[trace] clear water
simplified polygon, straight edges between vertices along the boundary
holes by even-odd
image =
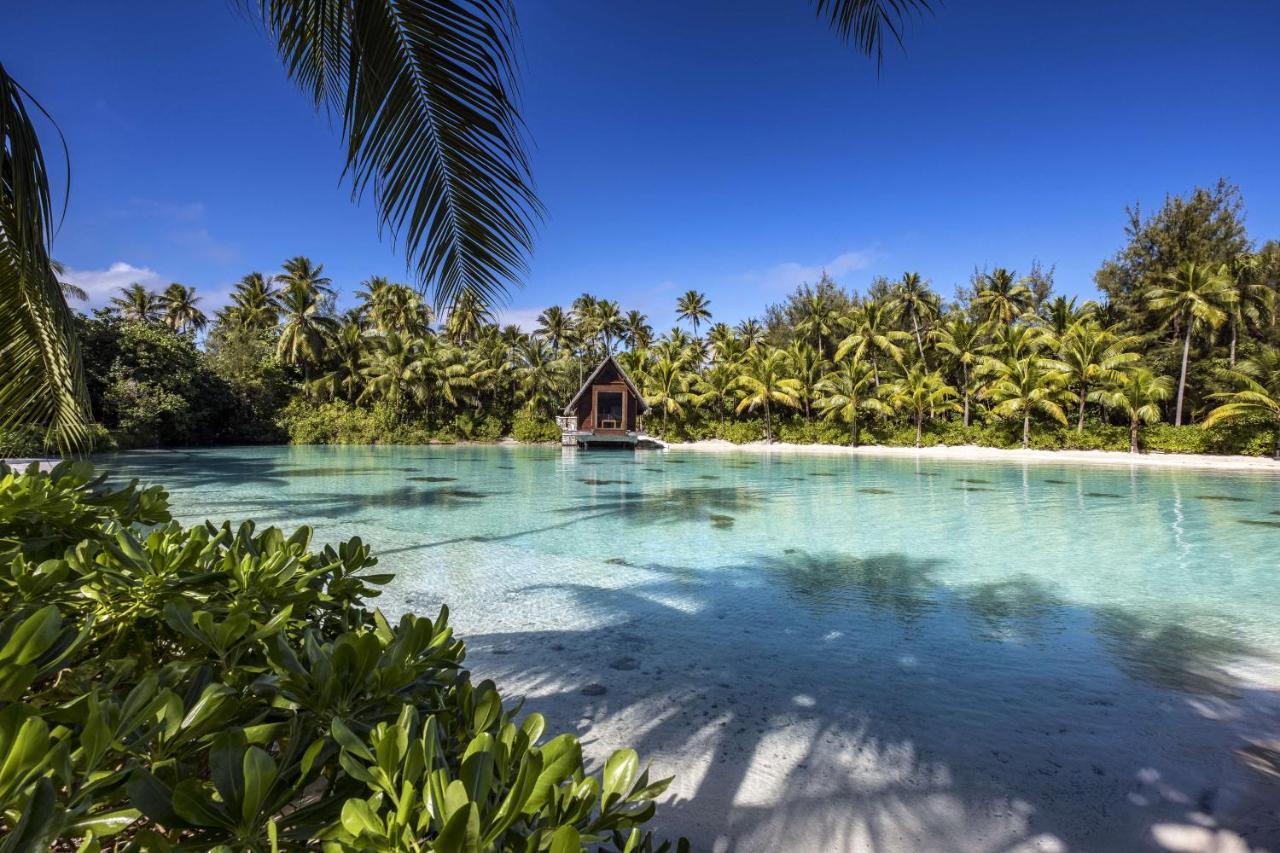
[[[103,460],[115,473],[167,484],[180,520],[251,518],[290,527],[312,523],[324,542],[360,535],[398,575],[381,606],[428,612],[448,601],[478,674],[494,677],[562,727],[579,728],[595,751],[628,742],[680,777],[662,827],[720,849],[1125,850],[1202,842],[1215,833],[1235,833],[1254,845],[1280,844],[1280,795],[1236,751],[1280,732],[1274,699],[1280,683],[1280,475],[1003,463],[964,463],[795,454],[585,453],[549,448],[462,447],[348,448],[276,447],[120,454]]]

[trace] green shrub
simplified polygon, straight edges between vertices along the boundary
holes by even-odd
[[[826,444],[835,445],[848,444],[850,439],[849,429],[846,425],[826,420],[816,420],[812,422],[806,422],[802,420],[795,420],[778,425],[774,435],[778,441],[800,444]]]
[[[558,442],[560,438],[560,431],[553,419],[530,412],[525,409],[516,414],[513,422],[511,435],[518,441],[528,443],[551,442]]]
[[[165,494],[160,488],[108,487],[86,463],[64,463],[49,473],[0,471],[0,752],[0,828],[4,849],[272,850],[323,849],[327,851],[506,850],[653,849],[654,841],[644,828],[669,780],[650,782],[632,749],[614,752],[599,775],[585,774],[579,740],[567,733],[545,740],[543,718],[506,707],[492,682],[474,683],[463,666],[464,646],[452,633],[444,607],[435,619],[407,615],[394,625],[365,604],[391,576],[367,573],[376,562],[360,539],[312,550],[311,531],[210,524],[186,529],[169,520]]]

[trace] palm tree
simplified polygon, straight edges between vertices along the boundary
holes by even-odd
[[[1134,337],[1119,337],[1089,320],[1072,326],[1061,338],[1056,366],[1065,374],[1068,384],[1074,386],[1078,401],[1077,434],[1083,434],[1086,401],[1093,386],[1113,382],[1118,379],[1121,371],[1140,359],[1140,355],[1129,348],[1138,343]]]
[[[887,408],[874,394],[874,375],[870,364],[856,356],[851,356],[838,364],[835,370],[825,376],[819,388],[821,394],[820,405],[827,418],[842,420],[850,426],[850,446],[858,447],[858,420],[860,411],[877,412]]]
[[[1172,395],[1172,380],[1166,376],[1155,376],[1150,369],[1142,366],[1134,366],[1124,372],[1114,387],[1098,389],[1091,393],[1091,398],[1110,408],[1122,411],[1129,418],[1130,430],[1130,453],[1139,453],[1139,432],[1141,423],[1157,423],[1161,418],[1160,405]]]
[[[938,301],[926,281],[916,272],[906,272],[894,287],[890,299],[890,303],[895,311],[906,314],[911,321],[912,329],[917,343],[920,359],[928,368],[923,342],[921,319],[937,315]]]
[[[1237,297],[1225,267],[1214,270],[1203,264],[1187,262],[1164,277],[1164,284],[1152,288],[1146,295],[1146,304],[1151,310],[1165,314],[1167,323],[1185,330],[1181,367],[1177,389],[1175,425],[1182,426],[1184,396],[1191,341],[1195,330],[1204,327],[1216,329],[1225,321]]]
[[[316,380],[314,390],[323,393],[331,399],[341,398],[353,403],[362,382],[361,365],[368,342],[360,326],[352,321],[342,324],[330,341],[327,355],[332,367],[327,373]]]
[[[742,365],[738,383],[744,394],[736,409],[738,413],[762,408],[765,416],[766,443],[772,443],[773,439],[771,416],[771,402],[793,408],[799,408],[800,383],[789,375],[790,367],[787,353],[781,350],[757,351]]]
[[[806,285],[800,295],[794,327],[797,334],[808,340],[819,353],[826,355],[831,337],[836,333],[840,320],[840,314],[832,295],[834,283],[824,275],[823,282],[819,286],[811,288]]]
[[[134,322],[145,323],[158,322],[162,315],[162,302],[160,297],[141,284],[136,282],[124,287],[119,288],[120,295],[112,297],[109,301],[113,311],[123,319]]]
[[[871,362],[876,386],[880,385],[879,359],[883,356],[897,362],[902,360],[902,350],[899,344],[910,339],[910,335],[893,328],[892,309],[886,300],[870,300],[856,307],[841,323],[850,331],[837,347],[834,361],[841,362],[852,353]]]
[[[739,322],[736,328],[737,333],[748,349],[752,348],[761,343],[764,339],[765,330],[759,321],[753,318],[748,318]]]
[[[542,311],[537,318],[537,326],[534,334],[543,338],[549,342],[553,349],[559,352],[567,349],[573,334],[572,319],[561,306],[551,306]]]
[[[194,287],[188,287],[176,282],[169,285],[160,297],[166,323],[176,332],[183,334],[199,331],[207,325],[206,315],[197,307],[200,297],[196,296]]]
[[[818,387],[825,377],[830,364],[819,351],[804,343],[795,343],[790,349],[788,354],[791,364],[791,374],[797,383],[797,395],[801,403],[806,422],[811,422],[811,407],[819,395]]]
[[[323,264],[316,264],[305,256],[296,256],[285,261],[282,267],[283,272],[274,278],[287,290],[297,288],[305,290],[313,295],[317,301],[332,295],[332,280],[325,276]]]
[[[475,383],[470,373],[461,349],[435,336],[420,339],[417,362],[417,368],[408,378],[413,397],[421,402],[427,426],[431,427],[435,400],[439,397],[450,405],[457,406],[464,393],[474,388]]]
[[[597,335],[601,337],[606,354],[612,354],[612,344],[614,339],[623,336],[626,327],[617,302],[610,300],[599,300],[595,306],[593,325]]]
[[[953,311],[933,333],[937,348],[950,355],[961,368],[961,391],[963,399],[963,423],[966,428],[971,424],[972,371],[990,347],[986,342],[987,324],[972,320],[963,311]]]
[[[694,337],[698,336],[698,329],[701,322],[710,318],[711,314],[709,309],[710,303],[704,294],[694,290],[690,290],[677,299],[677,318],[687,320],[692,324]]]
[[[403,418],[403,403],[407,389],[412,389],[415,379],[423,370],[422,339],[411,339],[392,332],[375,340],[366,352],[360,368],[366,382],[360,398],[385,401],[398,418]]]
[[[1245,417],[1270,418],[1275,431],[1274,458],[1280,462],[1280,347],[1266,347],[1253,358],[1239,362],[1234,368],[1224,372],[1224,378],[1236,386],[1236,390],[1216,393],[1212,397],[1225,401],[1209,413],[1202,425],[1206,429],[1218,423]]]
[[[445,328],[450,340],[457,345],[476,340],[483,326],[492,322],[492,315],[482,296],[475,290],[465,290],[458,296],[457,300],[449,310],[445,324]]]
[[[258,333],[274,328],[278,323],[280,293],[273,288],[271,281],[260,272],[253,272],[246,275],[234,286],[231,296],[231,305],[219,312],[219,319],[237,329]]]
[[[527,406],[541,414],[547,414],[554,410],[561,382],[561,372],[564,365],[555,347],[547,340],[541,337],[529,337],[517,346],[515,352],[515,374]]]
[[[1016,360],[1002,361],[988,358],[982,367],[983,374],[990,377],[983,391],[984,395],[993,402],[992,413],[1004,417],[1022,417],[1022,447],[1029,448],[1031,415],[1037,412],[1046,414],[1063,425],[1067,425],[1067,418],[1060,403],[1073,395],[1066,388],[1068,378],[1057,362],[1036,356],[1030,356]]]
[[[645,349],[652,343],[653,335],[653,329],[648,323],[646,315],[640,311],[632,309],[628,312],[623,321],[624,333],[627,345],[631,349]]]
[[[259,18],[288,72],[318,110],[338,118],[356,198],[371,190],[382,226],[400,237],[421,282],[435,282],[437,304],[452,304],[464,290],[494,298],[523,273],[541,208],[533,191],[515,90],[517,45],[513,3],[422,3],[415,0],[336,0],[321,7],[298,0],[241,0],[242,7]],[[71,313],[51,268],[50,247],[55,227],[45,159],[27,105],[32,96],[0,65],[0,198],[0,360],[0,427],[22,422],[48,422],[65,448],[88,446],[88,396]],[[929,8],[929,0],[823,0],[816,11],[843,41],[882,61],[885,40],[900,40],[906,18]]]
[[[392,283],[384,277],[374,276],[363,283],[364,290],[358,291],[356,295],[362,302],[362,307],[374,329],[383,334],[392,331],[411,337],[423,337],[429,333],[432,319],[431,310],[418,292],[408,285]]]
[[[717,414],[718,421],[723,424],[728,411],[730,401],[734,399],[739,383],[740,374],[736,365],[728,362],[718,362],[705,369],[695,381],[696,393],[692,398],[693,402],[699,406],[712,403]]]
[[[1239,331],[1252,326],[1259,329],[1264,327],[1275,317],[1277,308],[1277,292],[1265,279],[1262,273],[1261,257],[1257,254],[1247,253],[1237,258],[1228,268],[1232,289],[1236,295],[1229,309],[1230,333],[1229,362],[1232,367],[1236,366]]]
[[[1010,324],[1031,309],[1034,303],[1034,295],[1030,289],[1008,269],[999,267],[981,277],[978,291],[973,300],[973,307],[982,314],[987,321],[993,323]]]
[[[311,366],[320,362],[323,356],[327,340],[337,331],[339,324],[336,319],[321,312],[321,304],[317,298],[317,291],[303,284],[295,284],[289,286],[284,292],[280,302],[284,317],[277,345],[277,357],[285,364],[302,367],[305,382],[309,382]]]
[[[1041,312],[1049,330],[1056,336],[1061,337],[1072,327],[1087,320],[1091,319],[1096,312],[1097,306],[1093,301],[1087,301],[1081,306],[1077,307],[1077,297],[1068,298],[1060,295],[1041,305]]]
[[[955,411],[960,408],[954,401],[957,391],[945,382],[940,372],[926,370],[923,364],[914,364],[902,376],[881,388],[879,394],[885,406],[897,411],[905,411],[913,416],[915,428],[915,447],[921,447],[923,439],[923,423],[926,416],[948,411]]]
[[[690,398],[688,391],[690,376],[683,358],[667,356],[659,359],[646,373],[645,400],[648,405],[661,411],[663,418],[663,433],[667,433],[670,415],[681,416],[684,411],[684,405]]]

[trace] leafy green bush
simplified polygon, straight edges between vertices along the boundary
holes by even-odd
[[[47,440],[47,431],[43,427],[27,425],[0,431],[0,458],[28,458],[56,456],[60,455],[58,448]],[[100,424],[94,423],[89,426],[91,446],[98,451],[116,450],[116,442],[108,430]]]
[[[845,425],[826,420],[818,420],[807,422],[798,419],[780,424],[775,432],[778,441],[800,444],[829,444],[833,445],[848,444],[850,439],[849,428]]]
[[[517,441],[530,443],[547,442],[558,442],[560,438],[560,431],[554,420],[526,410],[522,410],[516,414],[513,422],[511,434]]]
[[[0,471],[0,800],[0,846],[5,850],[65,849],[413,851],[578,850],[589,844],[643,852],[656,844],[644,828],[669,780],[650,782],[633,750],[615,751],[598,776],[585,773],[579,740],[568,734],[544,740],[542,717],[505,707],[492,682],[472,683],[444,608],[435,619],[406,615],[395,625],[365,604],[390,577],[366,572],[376,562],[359,539],[313,551],[310,531],[209,524],[187,529],[169,520],[166,495],[160,488],[108,487],[86,463],[62,463],[50,473]]]

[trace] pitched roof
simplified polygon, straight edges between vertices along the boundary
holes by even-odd
[[[594,383],[596,379],[606,366],[612,364],[624,383],[639,401],[640,405],[637,414],[644,414],[649,408],[638,388],[612,354],[608,354],[586,380],[578,392],[565,407],[563,414],[567,416],[571,416],[577,403]]]

